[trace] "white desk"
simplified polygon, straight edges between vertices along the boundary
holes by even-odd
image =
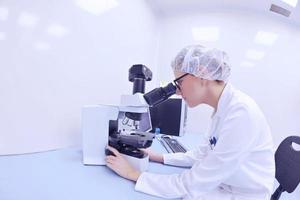
[[[0,200],[81,200],[120,199],[125,200],[144,199],[155,200],[160,198],[134,191],[135,184],[117,175],[105,166],[84,166],[82,163],[82,151],[77,148],[68,148],[59,150],[31,154],[8,156],[0,156]],[[150,162],[148,171],[167,174],[180,172],[184,169]],[[180,139],[186,147],[191,147],[196,144],[201,135],[191,134],[187,135]],[[155,140],[152,146],[156,151],[165,152],[164,148]]]

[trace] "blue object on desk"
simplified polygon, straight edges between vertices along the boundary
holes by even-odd
[[[155,128],[155,134],[160,134],[160,128]]]

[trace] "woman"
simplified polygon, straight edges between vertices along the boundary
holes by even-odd
[[[216,49],[208,49],[199,45],[194,45],[182,49],[172,62],[172,66],[176,79],[177,93],[185,100],[189,107],[194,107],[201,104],[206,104],[214,108],[211,126],[209,131],[210,139],[207,144],[201,145],[196,149],[187,153],[159,154],[146,150],[149,154],[151,160],[171,165],[191,167],[180,174],[163,175],[146,172],[142,173],[133,169],[117,150],[110,147],[116,156],[106,156],[107,166],[121,176],[136,182],[135,190],[166,198],[201,199],[205,200],[224,199],[241,199],[269,200],[273,187],[275,167],[272,140],[269,127],[263,114],[257,105],[250,97],[235,89],[228,81],[230,70],[226,53]]]

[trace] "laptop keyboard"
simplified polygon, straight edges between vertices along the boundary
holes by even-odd
[[[169,153],[173,153],[182,152],[184,153],[188,151],[187,150],[177,139],[171,138],[168,136],[162,136],[160,137],[162,141],[160,141],[165,148]]]

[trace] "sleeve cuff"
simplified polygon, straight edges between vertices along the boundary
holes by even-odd
[[[144,180],[145,173],[148,173],[146,172],[142,172],[136,182],[135,186],[135,190],[138,191],[144,191],[142,190],[143,186],[143,182],[146,182],[142,180]]]
[[[167,154],[163,154],[163,163],[168,165],[172,164],[171,159],[172,161],[173,153],[169,153]]]

